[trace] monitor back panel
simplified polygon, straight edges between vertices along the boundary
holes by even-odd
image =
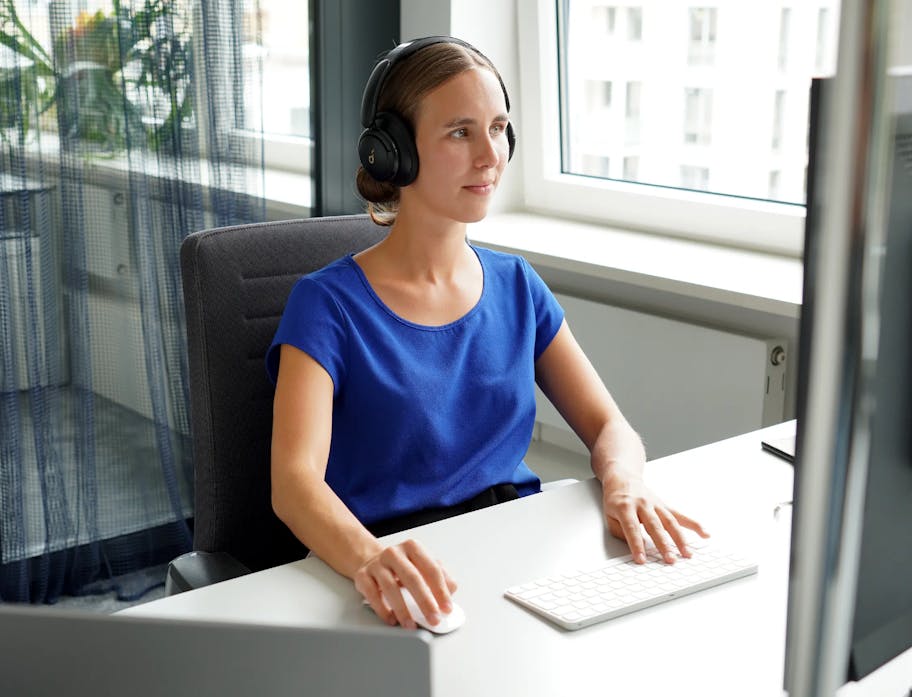
[[[425,634],[389,628],[349,629],[285,627],[93,614],[0,605],[0,671],[4,695],[130,695],[134,697],[178,695],[233,697],[304,695],[339,697],[363,694],[379,696],[431,695],[430,648]]]

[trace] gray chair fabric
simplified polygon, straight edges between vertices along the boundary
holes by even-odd
[[[307,551],[272,512],[270,488],[270,447],[274,388],[266,376],[264,359],[291,289],[298,278],[345,255],[365,249],[383,238],[387,229],[374,225],[368,216],[360,215],[261,223],[208,230],[189,235],[181,246],[181,266],[186,312],[190,378],[190,414],[195,474],[194,550],[227,553],[253,571],[304,557]]]

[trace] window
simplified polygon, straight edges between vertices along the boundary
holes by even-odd
[[[785,104],[786,94],[784,90],[777,90],[775,94],[774,102],[772,132],[772,140],[771,144],[774,151],[779,151],[782,146],[784,127]]]
[[[791,17],[791,12],[790,8],[781,8],[779,24],[779,34],[778,67],[780,71],[785,71],[788,63],[789,39],[789,32]]]
[[[265,138],[265,155],[267,167],[309,172],[312,146],[310,96],[309,3],[278,0],[243,0],[244,41],[242,52],[245,70],[255,72],[262,68],[262,81],[245,80],[243,126],[258,132],[262,128]],[[250,107],[262,104],[262,109]]]
[[[641,82],[628,82],[626,86],[626,91],[625,114],[628,119],[634,118],[638,119],[640,115],[640,108]]]
[[[247,110],[245,122],[258,131],[261,125],[266,133],[276,135],[310,137],[310,88],[309,55],[307,36],[308,18],[308,2],[290,3],[279,0],[245,0],[244,43],[243,52],[246,63],[262,63],[263,73],[262,85],[252,85],[247,89],[254,91],[261,87],[264,104],[270,105],[260,113],[256,110]],[[248,104],[257,104],[260,100],[248,100]]]
[[[610,158],[599,155],[583,154],[582,166],[583,173],[589,175],[601,177],[607,177],[610,173]]]
[[[827,7],[826,32],[830,46],[835,46],[839,6],[835,0],[790,5],[788,45],[796,48],[781,72],[776,64],[781,42],[782,4],[761,2],[747,3],[689,4],[676,0],[656,0],[620,7],[614,35],[594,31],[593,0],[531,0],[519,19],[524,171],[523,190],[528,209],[605,221],[610,225],[727,242],[791,254],[801,253],[804,211],[803,172],[807,162],[807,106],[820,7]],[[589,110],[586,82],[599,79],[613,82],[611,122]],[[634,43],[627,38],[627,9],[640,9],[641,39]],[[609,177],[597,175],[590,163],[583,167],[584,155],[604,157],[615,163]],[[779,171],[777,187],[770,187],[769,171]]]
[[[639,41],[642,37],[642,8],[627,8],[627,38],[631,41]]]
[[[709,168],[701,166],[683,165],[680,169],[680,174],[681,180],[680,184],[682,188],[698,190],[707,190],[709,183]]]
[[[717,12],[716,8],[690,8],[689,13],[689,31],[688,64],[693,65],[708,65],[713,63],[716,39],[716,22]]]
[[[778,170],[774,170],[769,172],[769,198],[777,198],[779,194],[781,172]]]
[[[686,88],[685,93],[685,111],[684,142],[689,144],[710,145],[712,129],[712,91],[704,88]]]
[[[625,144],[630,145],[634,145],[639,144],[640,140],[641,82],[628,82],[626,86],[625,113]]]
[[[591,111],[593,111],[610,108],[612,100],[612,84],[610,81],[596,80],[590,80],[586,82],[587,102]]]
[[[616,11],[615,7],[597,6],[592,8],[593,16],[593,26],[604,34],[612,35],[615,33]]]

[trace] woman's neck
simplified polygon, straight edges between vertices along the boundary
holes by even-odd
[[[399,218],[385,239],[376,245],[356,255],[356,260],[374,291],[393,313],[412,322],[423,325],[440,326],[453,322],[463,316],[479,302],[484,287],[483,270],[478,258],[466,242],[466,224],[441,225],[430,220],[420,221],[406,217]]]
[[[387,237],[382,244],[390,260],[395,260],[395,266],[402,273],[415,279],[423,278],[427,280],[440,279],[452,277],[473,256],[466,243],[466,224],[454,221],[442,222],[438,219],[434,220],[400,214]]]

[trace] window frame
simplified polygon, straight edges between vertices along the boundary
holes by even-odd
[[[558,90],[559,80],[557,34],[558,1],[552,0],[534,0],[525,12],[518,13],[518,32],[520,63],[520,107],[524,206],[529,211],[597,222],[615,228],[638,230],[797,257],[802,254],[805,206],[591,177],[561,172],[561,109]]]

